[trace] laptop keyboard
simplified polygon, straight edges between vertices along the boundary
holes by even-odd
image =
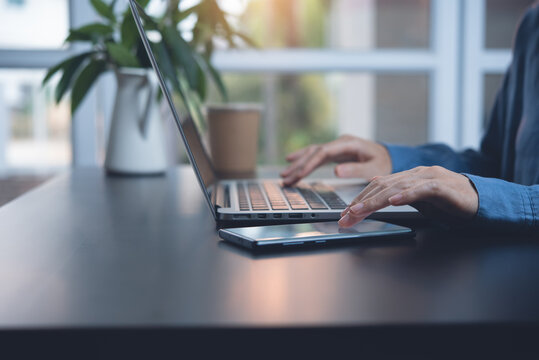
[[[240,211],[248,211],[252,209],[254,211],[265,211],[274,210],[278,211],[293,210],[340,210],[346,208],[346,203],[329,187],[321,183],[314,183],[312,186],[302,185],[295,187],[283,187],[275,182],[267,181],[261,185],[255,182],[237,183]]]

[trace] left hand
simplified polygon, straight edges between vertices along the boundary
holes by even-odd
[[[374,177],[369,184],[352,202],[342,213],[338,224],[343,227],[349,227],[361,221],[374,212],[390,205],[411,205],[415,207],[427,216],[434,214],[462,219],[469,219],[475,216],[478,210],[478,195],[473,185],[467,177],[438,166],[431,167],[419,167],[406,171],[386,176]],[[426,209],[434,210],[426,213]]]

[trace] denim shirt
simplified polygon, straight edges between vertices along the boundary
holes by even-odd
[[[418,166],[440,165],[450,170],[465,174],[474,185],[479,195],[479,209],[471,224],[473,226],[512,231],[531,232],[539,237],[539,5],[535,5],[526,12],[515,37],[512,63],[506,74],[491,114],[489,126],[483,139],[479,151],[471,150],[456,152],[447,146],[440,144],[432,144],[416,147],[393,145],[386,145],[391,156],[394,172],[398,172]]]

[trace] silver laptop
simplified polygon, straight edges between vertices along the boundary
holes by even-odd
[[[342,211],[366,185],[365,180],[335,179],[306,180],[293,187],[283,187],[280,179],[221,179],[214,170],[211,160],[206,151],[193,118],[198,120],[196,114],[180,117],[171,96],[171,91],[160,70],[161,65],[154,55],[143,26],[143,21],[138,10],[135,0],[130,0],[130,5],[137,27],[151,63],[157,77],[164,96],[168,103],[185,145],[188,156],[208,204],[215,218],[220,221],[271,222],[298,220],[310,221],[339,219]],[[414,208],[407,206],[401,207],[389,207],[375,214],[378,219],[418,212]]]

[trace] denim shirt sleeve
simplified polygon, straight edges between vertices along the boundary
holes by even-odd
[[[493,160],[480,152],[472,150],[466,150],[462,152],[457,152],[453,150],[448,146],[443,144],[429,144],[415,147],[399,145],[382,144],[387,148],[392,162],[392,172],[395,173],[411,169],[418,166],[431,166],[438,165],[455,172],[464,173],[471,173],[483,176],[498,176],[498,168]]]
[[[479,199],[479,208],[475,218],[470,225],[480,227],[484,227],[490,230],[499,230],[515,232],[528,232],[538,234],[539,228],[539,185],[526,186],[513,183],[498,179],[481,177],[473,175],[463,174],[468,177],[475,187],[478,193]]]

